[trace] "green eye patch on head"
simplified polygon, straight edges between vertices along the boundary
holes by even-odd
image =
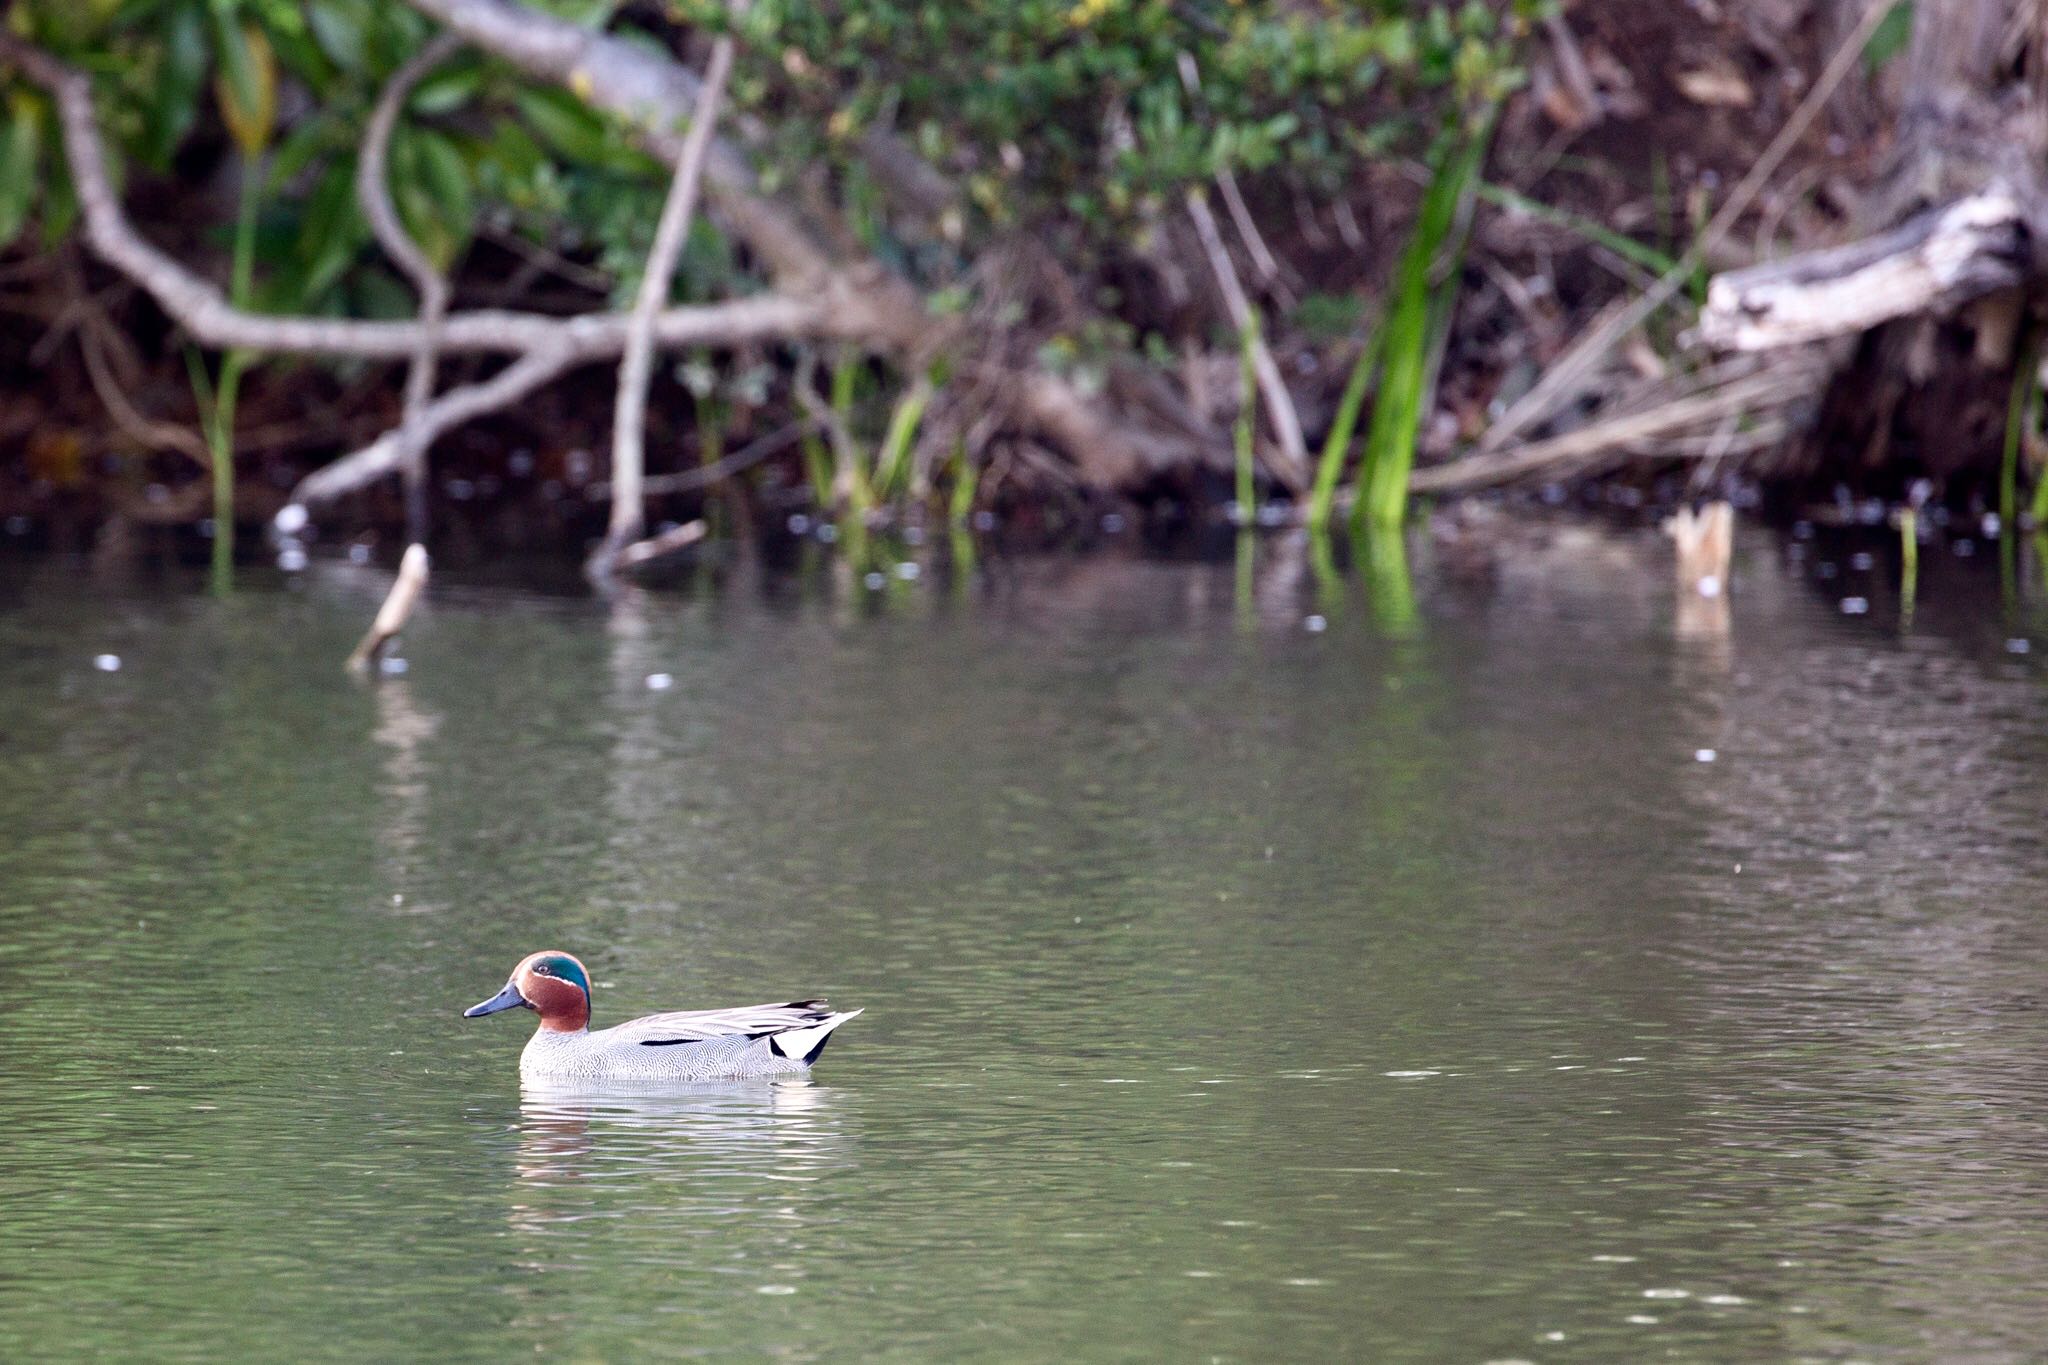
[[[537,974],[553,977],[575,984],[588,996],[591,988],[582,966],[572,958],[565,955],[550,955],[534,964],[533,969]]]

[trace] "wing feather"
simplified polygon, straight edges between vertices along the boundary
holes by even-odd
[[[738,1036],[758,1037],[814,1025],[830,1015],[822,999],[714,1010],[668,1012],[646,1016],[615,1026],[621,1041],[648,1046],[660,1046]]]

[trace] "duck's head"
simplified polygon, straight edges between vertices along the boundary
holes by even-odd
[[[581,961],[566,952],[548,950],[529,955],[515,967],[506,986],[497,995],[464,1011],[464,1017],[478,1017],[521,1006],[534,1010],[540,1017],[540,1029],[573,1033],[588,1026],[591,1009],[589,975]]]

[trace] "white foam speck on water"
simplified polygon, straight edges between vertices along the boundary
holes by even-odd
[[[1638,1062],[1644,1062],[1649,1059],[1645,1056],[1636,1055],[1618,1057],[1614,1059],[1617,1062],[1625,1063]]]
[[[664,691],[670,689],[674,683],[673,675],[663,672],[658,672],[648,675],[645,679],[645,687],[651,691]]]
[[[1649,1299],[1672,1300],[1690,1298],[1690,1291],[1679,1288],[1651,1288],[1642,1291],[1642,1296]]]
[[[1142,1084],[1143,1080],[1132,1078],[1104,1078],[1101,1083],[1115,1085],[1129,1085]]]
[[[1743,1296],[1722,1293],[1704,1296],[1700,1302],[1717,1306],[1734,1306],[1744,1304],[1748,1302]]]
[[[1574,1071],[1585,1068],[1580,1064],[1572,1064],[1568,1065],[1562,1065],[1554,1067],[1553,1070],[1559,1072]]]
[[[1638,1259],[1635,1255],[1617,1254],[1595,1254],[1590,1259],[1595,1262],[1621,1264],[1634,1263]]]
[[[1185,1277],[1199,1279],[1217,1278],[1218,1272],[1207,1270],[1190,1270],[1182,1272]]]
[[[1430,1069],[1422,1070],[1398,1070],[1383,1072],[1384,1077],[1396,1079],[1418,1079],[1434,1077],[1442,1074],[1440,1070]]]
[[[791,1295],[797,1292],[796,1287],[792,1285],[776,1284],[760,1285],[755,1292],[766,1295]]]
[[[1718,756],[1717,751],[1711,748],[1702,748],[1695,751],[1694,757],[1697,762],[1707,764],[1715,762]]]
[[[1540,1339],[1549,1342],[1562,1342],[1567,1340],[1567,1332],[1553,1330],[1542,1334]]]
[[[103,672],[118,672],[122,666],[122,660],[117,654],[103,653],[95,656],[93,662],[96,669]]]
[[[1627,1323],[1638,1325],[1655,1325],[1661,1320],[1654,1316],[1645,1314],[1631,1314],[1626,1319]]]
[[[1326,1280],[1313,1277],[1298,1277],[1283,1280],[1284,1284],[1294,1287],[1320,1287],[1327,1284]]]

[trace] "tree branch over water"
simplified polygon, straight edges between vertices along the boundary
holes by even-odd
[[[444,32],[402,66],[388,81],[371,114],[358,161],[356,183],[357,199],[379,245],[412,281],[420,300],[419,317],[422,334],[409,368],[403,406],[403,468],[408,536],[416,544],[424,539],[426,524],[426,443],[419,438],[419,420],[433,392],[440,333],[451,296],[448,281],[406,230],[393,205],[387,182],[388,151],[404,102],[421,79],[462,47],[460,38]]]
[[[615,405],[612,456],[612,498],[607,537],[585,567],[595,579],[607,578],[623,553],[644,532],[643,492],[645,407],[652,360],[654,319],[667,296],[687,235],[719,105],[734,57],[734,39],[723,33],[715,40],[707,71],[645,265],[620,366]]]

